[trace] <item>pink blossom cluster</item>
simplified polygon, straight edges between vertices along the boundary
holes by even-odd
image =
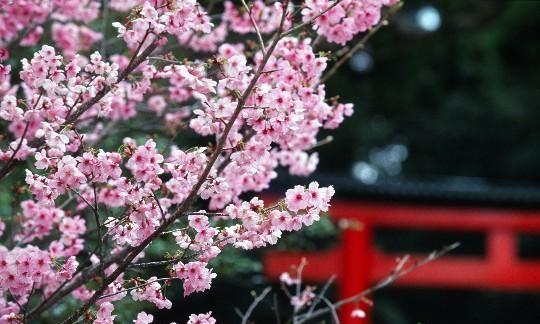
[[[195,51],[200,52],[215,52],[217,49],[219,44],[223,43],[228,35],[228,31],[227,24],[223,22],[217,26],[212,29],[209,33],[203,33],[203,34],[195,32],[189,33],[182,33],[177,35],[177,38],[180,44],[184,45],[189,47]]]
[[[192,314],[189,318],[189,322],[188,320],[187,324],[215,324],[216,320],[211,316],[212,312],[207,312],[209,313],[197,314]]]
[[[121,12],[125,12],[129,11],[139,5],[143,4],[146,0],[110,0],[109,3],[109,7],[114,10],[117,11]]]
[[[94,321],[93,320],[93,324],[112,324],[114,323],[114,319],[117,315],[111,315],[114,310],[114,305],[109,302],[105,302],[100,305]]]
[[[98,34],[87,28],[76,25],[73,23],[88,23],[98,18],[101,1],[97,0],[15,0],[13,1],[1,1],[0,6],[0,49],[6,50],[3,46],[10,46],[15,42],[22,46],[33,46],[38,43],[44,31],[42,26],[49,19],[53,19],[60,22],[65,22],[72,21],[65,26],[71,26],[67,29],[61,30],[57,30],[53,39],[61,49],[67,49],[63,46],[68,42],[67,38],[74,35],[75,30],[82,39],[83,45],[92,39],[99,38]],[[75,46],[76,39],[71,39],[71,46]]]
[[[300,294],[299,296],[292,296],[290,300],[291,305],[294,307],[295,311],[297,311],[307,306],[311,305],[312,302],[316,296],[314,292],[313,291],[314,287],[307,286]]]
[[[288,297],[291,305],[297,318],[310,319],[310,316],[319,302],[324,301],[329,305],[330,309],[327,309],[330,313],[337,305],[343,305],[347,303],[343,301],[333,304],[324,296],[328,287],[328,284],[326,285],[316,294],[317,287],[313,286],[305,285],[302,282],[302,275],[304,268],[308,263],[306,259],[303,259],[299,265],[292,265],[290,271],[282,273],[279,278],[283,289]],[[351,318],[366,318],[366,312],[360,308],[360,301],[370,306],[374,304],[367,298],[360,298],[365,291],[357,295],[356,306],[350,313]],[[348,298],[349,300],[353,298]]]
[[[240,117],[228,138],[228,147],[234,148],[240,144],[244,144],[244,150],[230,154],[231,161],[222,172],[223,183],[228,184],[226,190],[210,195],[210,208],[222,208],[244,191],[260,191],[267,188],[271,180],[276,177],[275,168],[280,165],[288,167],[292,175],[308,175],[314,171],[318,162],[317,153],[307,153],[317,142],[316,137],[321,128],[336,128],[344,117],[352,114],[352,105],[330,104],[325,101],[325,89],[318,82],[326,66],[326,58],[316,56],[308,40],[302,41],[292,38],[285,38],[279,44],[265,67],[270,72],[260,77],[259,86],[248,99]],[[221,96],[204,99],[205,107],[193,110],[196,117],[190,121],[190,126],[201,135],[219,135],[223,130],[226,123],[233,114],[237,102],[233,96],[223,96],[230,91],[243,91],[247,86],[257,66],[250,66],[245,56],[235,47],[224,45],[220,49],[223,78],[219,82],[217,93]],[[242,143],[241,129],[248,126],[254,134],[248,142]],[[260,61],[262,55],[259,51],[255,57],[256,62]]]
[[[175,272],[175,276],[183,280],[184,292],[184,296],[189,295],[194,292],[201,292],[210,289],[212,279],[216,277],[217,275],[207,268],[207,264],[203,262],[196,261],[185,264],[181,262],[177,263],[174,268]]]
[[[26,304],[31,293],[36,289],[45,288],[45,294],[49,293],[57,287],[64,281],[70,279],[78,265],[74,257],[68,258],[63,265],[60,259],[52,258],[50,253],[30,244],[24,247],[16,247],[9,251],[5,246],[0,246],[0,280],[3,292],[9,292],[9,294],[14,300],[6,303],[6,296],[2,295],[0,299],[0,305],[5,305],[0,308],[0,322],[4,323],[20,311],[19,305]]]
[[[37,29],[40,24],[46,21],[47,17],[52,11],[52,1],[39,1],[17,0],[12,2],[5,1],[0,4],[0,21],[2,22],[0,25],[0,44],[6,44],[16,39],[19,35],[19,30],[27,28],[28,30],[35,22],[36,26],[29,31],[31,35],[33,31],[42,34],[42,28]],[[23,41],[21,45],[30,45]]]
[[[148,324],[153,322],[153,315],[149,314],[148,314],[145,312],[142,312],[138,313],[137,317],[133,322],[133,323],[138,324]]]
[[[344,0],[340,1],[335,5],[336,0],[305,0],[305,7],[302,11],[303,21],[309,21],[316,18],[313,28],[316,29],[318,34],[324,36],[328,41],[343,45],[349,41],[357,34],[368,30],[379,22],[381,18],[381,10],[383,6],[392,6],[400,0],[367,0],[363,1],[355,0]]]
[[[173,1],[171,6],[167,6],[161,9],[155,6],[146,0],[138,12],[138,16],[130,22],[131,26],[129,28],[118,22],[112,25],[118,29],[119,37],[123,38],[127,45],[131,48],[135,48],[142,44],[142,46],[149,45],[155,37],[159,37],[166,32],[172,35],[179,35],[191,32],[197,32],[208,33],[213,25],[210,21],[204,10],[196,1],[186,0]],[[147,36],[151,32],[151,37]]]
[[[136,301],[143,300],[147,301],[154,304],[157,308],[162,309],[164,308],[169,309],[172,305],[171,301],[166,298],[163,294],[160,283],[157,281],[157,277],[151,277],[147,279],[147,284],[137,289],[131,290],[132,299]]]
[[[229,218],[241,220],[241,225],[234,226],[227,228],[223,236],[229,242],[233,243],[235,247],[246,249],[250,249],[262,247],[271,244],[275,244],[282,234],[282,231],[299,231],[304,225],[308,226],[318,219],[321,212],[328,210],[329,202],[334,193],[333,187],[319,188],[314,181],[309,187],[316,191],[317,199],[311,199],[306,190],[301,186],[297,186],[287,192],[287,199],[275,208],[265,208],[263,201],[257,198],[253,198],[248,202],[244,202],[240,205],[230,205],[226,208]],[[289,200],[290,194],[295,196]],[[297,192],[300,196],[297,200]]]
[[[301,290],[301,275],[302,269],[304,265],[302,264],[298,266],[296,276],[291,276],[290,272],[285,272],[280,275],[280,281],[285,287],[290,286],[294,286],[296,291],[294,295],[290,296],[290,303],[296,313],[307,306],[311,305],[314,300],[316,296],[314,292],[316,287],[310,286],[306,286]]]
[[[264,34],[268,34],[277,30],[280,24],[281,18],[283,11],[282,3],[277,2],[267,5],[263,0],[257,0],[252,3],[250,8],[253,19],[257,25],[260,32]],[[240,34],[256,32],[249,14],[242,6],[229,1],[225,1],[224,6],[223,20],[229,24],[231,30]],[[290,27],[290,21],[288,19],[286,27]],[[292,10],[289,6],[288,11]]]
[[[77,255],[83,248],[83,241],[80,237],[86,232],[86,227],[85,220],[79,216],[66,216],[65,212],[58,208],[51,207],[46,204],[41,204],[37,203],[32,200],[26,200],[21,203],[21,207],[22,211],[21,220],[22,227],[19,233],[16,234],[15,239],[23,243],[33,242],[36,239],[42,239],[50,235],[54,229],[58,229],[61,234],[59,239],[50,242],[49,252],[51,257],[67,257]]]
[[[27,95],[27,100],[19,100],[10,94],[4,96],[0,103],[0,118],[10,122],[9,127],[10,132],[19,139],[11,142],[6,152],[0,151],[0,160],[6,161],[13,158],[21,160],[26,158],[36,150],[29,147],[28,141],[39,138],[47,143],[47,149],[39,153],[44,158],[49,158],[57,161],[65,152],[76,152],[81,143],[81,138],[75,131],[61,129],[66,120],[77,108],[83,100],[91,98],[98,92],[116,83],[118,75],[118,64],[103,62],[99,53],[92,54],[89,61],[80,57],[69,63],[64,62],[62,56],[58,55],[53,47],[45,45],[37,52],[31,60],[23,59],[20,76],[23,81],[23,88]]]
[[[66,58],[73,58],[78,52],[90,50],[94,44],[102,39],[102,34],[91,29],[85,26],[80,26],[73,23],[64,24],[60,23],[54,23],[52,27],[52,36],[53,40],[63,51]]]
[[[280,34],[292,29],[332,5],[332,1],[308,0],[302,4],[302,18],[291,2],[254,1],[249,10],[227,1],[219,19],[195,0],[106,1],[113,12],[130,11],[123,22],[112,23],[118,34],[116,40],[103,39],[98,18],[104,17],[100,0],[18,0],[0,4],[0,124],[6,131],[0,138],[0,185],[6,176],[18,176],[22,186],[13,191],[17,202],[10,222],[0,221],[0,234],[6,243],[0,246],[0,324],[21,321],[24,306],[32,297],[45,305],[49,299],[59,304],[69,298],[94,311],[93,323],[114,323],[114,302],[125,298],[148,302],[159,308],[171,308],[172,302],[164,292],[169,280],[183,281],[183,296],[209,290],[216,275],[210,264],[227,247],[249,250],[275,244],[285,232],[297,231],[316,222],[329,209],[334,187],[321,187],[315,182],[286,190],[285,197],[272,205],[252,195],[268,188],[282,166],[292,175],[307,176],[315,171],[319,160],[315,150],[321,130],[337,128],[353,111],[352,105],[328,97],[322,80],[329,60],[315,48],[311,37],[293,32]],[[390,5],[390,1],[344,1],[314,21],[318,32],[339,43],[376,23],[382,5]],[[171,277],[139,279],[130,268],[149,261],[144,248],[161,237],[174,238],[176,244],[163,254]],[[255,33],[254,23],[264,36],[265,46],[256,47],[250,42],[232,43],[226,41],[231,32],[242,34]],[[187,148],[176,143],[175,136],[184,132],[198,134],[202,146]],[[14,65],[18,46],[36,45],[37,52]],[[210,312],[191,316],[188,323],[216,323]],[[210,53],[177,60],[179,48]],[[95,51],[111,41],[126,52],[102,53]],[[293,302],[296,308],[308,305],[313,296],[307,291]],[[153,316],[140,312],[134,323],[151,323]],[[110,136],[120,129],[131,127],[129,137]],[[40,43],[42,33],[51,37],[55,46]],[[334,30],[346,30],[352,34],[333,36]],[[161,134],[144,137],[154,132],[143,127],[156,127]]]

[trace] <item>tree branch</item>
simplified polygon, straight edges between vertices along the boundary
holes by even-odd
[[[112,86],[105,86],[102,90],[96,93],[96,95],[80,105],[75,112],[69,116],[65,123],[60,126],[61,129],[77,121],[79,117],[97,103],[112,90]],[[120,83],[148,57],[158,46],[158,36],[140,55],[136,52],[135,52],[129,64],[119,75],[116,84]],[[8,174],[21,162],[19,161],[13,161],[12,163],[4,165],[0,171],[0,181]],[[43,138],[31,141],[28,145],[33,148],[40,148],[45,142]]]
[[[216,146],[215,150],[198,180],[182,204],[176,210],[171,217],[161,225],[139,245],[133,248],[125,248],[125,258],[118,266],[113,273],[104,279],[104,286],[106,287],[116,279],[127,267],[133,260],[138,255],[163,231],[187,210],[196,196],[198,191],[206,180],[213,166],[220,154],[226,142],[228,135],[246,102],[254,89],[256,84],[273,52],[282,37],[283,29],[287,11],[283,9],[283,13],[278,30],[270,46],[248,86],[239,100],[235,109]],[[92,305],[96,302],[105,289],[103,288],[97,290],[91,298],[81,307],[77,311],[64,321],[64,323],[73,323]],[[285,0],[284,9],[289,1]]]
[[[266,296],[271,290],[271,287],[267,287],[262,291],[260,295],[257,296],[248,308],[242,318],[241,324],[247,324],[248,321],[252,313],[256,307]]]
[[[322,76],[320,82],[321,84],[325,82],[332,76],[336,73],[338,69],[354,55],[358,50],[362,49],[370,38],[382,27],[387,25],[390,18],[396,14],[400,10],[403,5],[401,1],[389,8],[385,15],[381,19],[377,25],[372,28],[351,48],[335,63],[329,71]]]
[[[311,313],[308,318],[309,313],[301,317],[298,322],[300,324],[313,319],[330,312],[334,309],[338,309],[342,306],[346,304],[359,301],[364,297],[391,284],[400,278],[429,263],[437,259],[460,246],[460,242],[456,242],[441,249],[433,252],[425,258],[408,267],[405,267],[405,261],[401,261],[387,278],[383,279],[372,287],[355,295],[337,302],[334,304],[332,309],[328,308],[320,309]]]
[[[242,4],[247,12],[249,16],[251,21],[254,28],[260,44],[261,50],[264,53],[262,54],[266,54],[266,51],[263,39],[257,24],[252,14],[252,9],[246,4],[245,0],[241,0]],[[285,10],[286,10],[286,8],[282,9]]]

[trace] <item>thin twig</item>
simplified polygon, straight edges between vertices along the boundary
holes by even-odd
[[[319,141],[309,148],[309,150],[312,150],[319,147],[332,143],[334,139],[332,135],[331,137],[330,135]]]
[[[316,19],[323,15],[336,6],[341,2],[341,0],[337,0],[333,3],[327,8],[316,15],[308,21],[305,22],[291,28],[282,34],[283,36],[284,37],[289,35],[305,27],[314,23]]]
[[[252,12],[252,8],[248,7],[248,6],[245,1],[246,0],[241,0],[242,4],[247,12],[252,24],[254,28],[260,44],[261,50],[263,54],[266,54],[266,51],[263,39],[257,24],[253,16]],[[286,10],[286,8],[283,9]]]
[[[67,127],[77,121],[80,116],[97,103],[114,88],[111,86],[105,86],[103,89],[96,93],[96,95],[92,97],[87,101],[79,105],[76,111],[72,113],[60,127],[61,128]],[[147,47],[141,53],[135,52],[127,67],[119,74],[116,84],[121,82],[132,72],[157,48],[159,37],[155,37],[157,38]],[[4,165],[0,170],[0,181],[14,169],[14,167],[20,163],[20,161],[13,161],[12,163]],[[28,145],[31,147],[36,148],[41,147],[45,142],[43,138],[32,140]],[[32,318],[32,312],[29,316],[29,320]]]
[[[248,308],[242,317],[242,319],[241,324],[246,324],[255,308],[266,296],[271,290],[271,287],[267,287],[262,291],[260,295],[257,296]]]
[[[128,288],[112,293],[106,295],[102,295],[99,299],[102,299],[126,292],[128,292],[132,290],[136,290],[137,289],[142,288],[156,282],[166,281],[169,280],[177,279],[179,278],[174,278],[170,277],[172,278],[160,278],[150,281],[148,281],[143,284]]]
[[[276,320],[276,324],[281,324],[281,321],[279,309],[277,298],[277,294],[275,292],[273,295],[273,308]]]
[[[168,259],[170,260],[154,261],[148,262],[134,263],[129,265],[129,268],[145,268],[149,267],[166,265],[180,261],[184,258],[181,257],[177,257],[179,258]]]
[[[334,75],[339,68],[346,62],[359,50],[365,47],[365,45],[370,38],[382,27],[387,25],[390,18],[396,14],[403,5],[401,1],[396,4],[388,9],[386,13],[379,22],[379,23],[372,28],[348,51],[334,64],[330,70],[321,77],[320,82],[321,84],[327,81],[330,77]]]
[[[333,304],[333,308],[337,309],[346,304],[360,301],[364,297],[389,285],[400,278],[433,261],[453,250],[459,247],[460,243],[458,242],[446,246],[439,250],[431,253],[425,258],[408,267],[404,267],[405,263],[401,260],[396,267],[388,277],[382,280],[370,288],[363,291],[355,295],[337,302]],[[313,312],[310,317],[303,317],[297,322],[300,324],[331,312],[330,308],[324,308]]]
[[[165,58],[164,58],[157,56],[152,56],[147,58],[150,60],[162,61],[164,62],[174,64],[185,64],[182,62],[177,60],[173,60]]]
[[[67,188],[77,195],[87,206],[95,212],[96,212],[95,206],[90,203],[81,193],[74,189],[68,186]]]
[[[162,221],[165,221],[166,217],[166,214],[163,209],[160,202],[159,201],[158,197],[156,196],[155,192],[152,192],[153,197],[157,205],[161,215],[162,219]]]
[[[103,254],[103,238],[101,230],[101,226],[98,207],[97,193],[96,186],[94,182],[92,182],[93,193],[94,197],[94,207],[93,209],[94,217],[96,225],[97,247],[101,267],[100,268],[100,275],[104,277],[104,269],[101,260],[103,260],[104,255]]]
[[[327,281],[323,288],[318,295],[314,300],[308,311],[306,315],[308,317],[310,317],[313,312],[315,308],[325,295],[331,284],[335,281],[336,277],[335,275],[332,275]]]
[[[28,314],[28,306],[33,295],[35,291],[35,282],[33,282],[32,285],[31,291],[29,295],[25,306],[23,310],[24,310],[23,317],[23,323],[26,323],[26,318]]]
[[[105,287],[113,282],[143,250],[171,224],[185,213],[196,196],[199,190],[205,182],[213,167],[216,161],[220,155],[234,124],[246,102],[254,89],[271,55],[282,37],[283,29],[287,12],[284,10],[281,18],[280,25],[266,54],[264,55],[258,68],[243,94],[240,98],[234,111],[217,144],[214,152],[211,156],[203,172],[201,173],[197,182],[181,205],[174,211],[172,216],[163,223],[151,234],[137,246],[133,247],[128,247],[120,253],[125,253],[125,258],[120,262],[115,270],[108,277],[104,278]],[[64,321],[64,323],[73,323],[96,302],[105,289],[103,287],[95,292],[83,305]],[[284,0],[284,8],[289,0]]]
[[[328,308],[330,311],[332,315],[333,322],[334,324],[338,324],[340,323],[339,318],[337,314],[336,308],[326,297],[322,297],[322,301],[326,304],[327,304]]]
[[[303,270],[306,264],[307,263],[305,258],[302,258],[301,262],[300,263],[297,268],[296,281],[296,292],[295,294],[296,298],[300,299],[301,298],[302,284],[302,276]],[[297,314],[299,310],[301,309],[295,306],[293,309],[293,316],[292,314],[293,323],[297,323]]]
[[[5,166],[1,169],[7,168],[11,165],[12,165],[15,159],[17,154],[21,148],[28,131],[30,123],[30,121],[26,121],[25,127],[21,136],[20,140],[17,145],[8,161],[7,161]],[[43,95],[43,92],[41,91],[37,99],[32,108],[32,110],[35,110]]]

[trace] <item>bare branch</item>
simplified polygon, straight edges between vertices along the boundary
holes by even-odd
[[[281,324],[281,321],[279,309],[277,298],[277,294],[275,292],[273,295],[273,308],[276,320],[276,324]]]
[[[331,284],[335,281],[336,277],[337,276],[333,275],[328,280],[321,291],[315,299],[309,309],[306,315],[308,317],[310,317],[313,312],[315,308],[325,295]]]
[[[246,312],[242,317],[242,321],[241,324],[246,324],[255,308],[266,296],[271,290],[271,287],[266,287],[261,293],[261,294],[256,297],[252,303],[248,308]]]
[[[247,12],[249,16],[251,21],[254,28],[260,44],[261,50],[265,55],[266,51],[263,39],[257,24],[254,18],[252,13],[252,9],[246,4],[245,0],[241,0],[242,4]],[[286,10],[286,8],[283,9]]]
[[[337,314],[336,308],[326,297],[322,297],[322,301],[327,305],[331,313],[333,321],[333,323],[338,324],[340,323],[339,318]]]
[[[460,243],[457,242],[450,245],[446,246],[439,250],[434,251],[425,258],[408,267],[405,267],[405,263],[410,258],[406,257],[399,261],[396,267],[388,277],[375,284],[374,286],[355,295],[332,304],[332,308],[325,308],[312,312],[310,317],[304,316],[297,322],[300,324],[318,317],[333,311],[334,309],[338,309],[343,305],[355,302],[359,302],[364,297],[391,284],[400,278],[429,263],[441,257],[451,251],[459,247]]]

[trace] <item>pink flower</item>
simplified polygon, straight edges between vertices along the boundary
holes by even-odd
[[[116,315],[112,315],[114,308],[113,304],[109,302],[105,302],[100,305],[100,306],[98,311],[96,315],[96,319],[92,322],[95,324],[113,324],[115,319]]]
[[[150,277],[147,281],[148,284],[142,287],[130,291],[133,300],[145,300],[154,304],[157,308],[161,309],[165,308],[170,309],[173,303],[165,297],[162,290],[162,287],[157,280],[157,277]]]
[[[153,315],[149,314],[148,314],[145,312],[142,312],[138,313],[136,320],[132,321],[136,324],[147,324],[152,323],[153,319]]]
[[[0,62],[6,61],[9,57],[9,51],[5,48],[0,48]]]
[[[59,272],[59,275],[65,280],[70,280],[77,269],[78,265],[78,263],[73,255],[67,259],[65,263]]]
[[[313,292],[313,287],[308,286],[298,295],[292,296],[290,302],[292,306],[293,306],[295,310],[299,310],[306,306],[310,305],[316,295]]]
[[[210,310],[210,312],[203,314],[191,314],[187,323],[188,324],[215,324],[216,320],[211,316],[212,312]]]
[[[212,273],[210,269],[206,268],[207,263],[201,262],[190,262],[186,264],[180,262],[175,265],[175,270],[176,276],[184,281],[184,297],[194,292],[200,292],[206,290],[210,288],[212,279],[218,276],[214,273]]]
[[[295,212],[304,209],[308,206],[310,197],[303,186],[297,186],[292,189],[287,190],[286,195],[286,203],[288,209]]]
[[[274,210],[270,212],[271,222],[272,225],[280,230],[289,230],[289,224],[291,217],[289,213],[285,211]]]
[[[159,174],[163,173],[163,169],[161,168],[161,164],[164,160],[163,155],[159,154],[156,148],[156,143],[152,140],[148,140],[144,146],[140,146],[126,164],[126,167],[131,170],[135,177],[138,181],[151,182],[156,179]]]
[[[208,217],[204,215],[197,214],[193,214],[188,216],[189,224],[191,227],[198,231],[200,231],[207,228],[209,224]]]
[[[167,105],[163,96],[153,96],[149,98],[148,103],[148,108],[156,113],[159,117],[162,113],[165,109]]]

